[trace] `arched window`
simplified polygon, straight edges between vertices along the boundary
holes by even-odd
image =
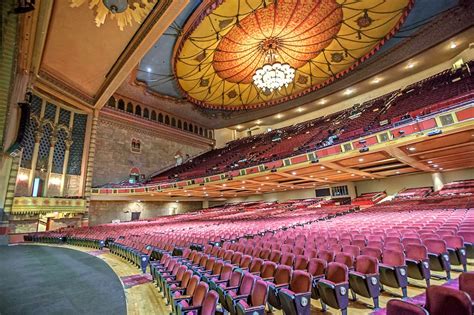
[[[111,97],[110,98],[108,102],[108,106],[115,108],[116,106],[116,101],[114,97],[113,96]]]
[[[193,132],[193,125],[191,124],[189,124],[189,128],[188,131]]]
[[[176,127],[176,120],[173,116],[173,118],[171,118],[171,125],[172,127]]]
[[[178,119],[177,127],[180,129],[182,129],[182,124],[181,120]]]
[[[146,108],[144,108],[143,113],[143,117],[145,118],[149,118],[149,110]]]
[[[159,113],[158,117],[158,121],[161,123],[163,123],[163,114],[161,113]]]
[[[157,117],[156,116],[156,112],[153,110],[152,109],[151,115],[151,119],[156,121]]]
[[[188,130],[188,126],[187,122],[184,122],[183,127],[183,128],[186,132]]]
[[[121,110],[125,110],[125,104],[123,100],[121,98],[118,102],[118,109]]]
[[[198,134],[198,126],[194,126],[194,133],[197,134]]]
[[[128,102],[130,103],[127,103],[127,112],[134,114],[133,113],[133,107],[132,103]]]
[[[135,114],[139,116],[143,115],[142,114],[141,106],[139,105],[137,105],[135,109]]]
[[[203,130],[201,126],[199,129],[199,135],[203,136]]]
[[[165,118],[165,124],[168,125],[170,124],[170,120],[168,115],[166,115]]]

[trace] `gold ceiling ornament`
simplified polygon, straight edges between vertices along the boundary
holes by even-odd
[[[143,19],[147,16],[156,4],[158,0],[70,0],[70,6],[74,8],[79,7],[87,1],[89,2],[89,9],[95,9],[96,14],[95,21],[98,28],[105,23],[106,18],[110,15],[111,20],[115,18],[121,31],[123,31],[125,26],[131,26],[134,21],[139,24],[141,23]]]

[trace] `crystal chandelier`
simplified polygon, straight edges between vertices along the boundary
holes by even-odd
[[[272,42],[264,42],[261,48],[265,51],[266,57],[266,62],[264,66],[257,69],[253,77],[253,81],[256,86],[262,90],[272,92],[277,89],[280,90],[283,86],[287,87],[294,79],[295,75],[295,69],[291,67],[288,63],[281,63],[276,61],[276,54],[275,49],[278,43]]]

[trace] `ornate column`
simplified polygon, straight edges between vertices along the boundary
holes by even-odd
[[[84,192],[86,212],[84,214],[82,225],[87,226],[89,222],[89,214],[92,184],[93,170],[95,151],[95,146],[98,123],[98,119],[99,111],[95,110],[92,116],[91,132],[90,137],[88,157],[87,162],[87,166],[85,184],[85,194]]]
[[[43,195],[47,197],[48,197],[49,182],[52,170],[52,168],[54,153],[55,146],[57,142],[57,132],[55,129],[50,137],[50,147],[48,157],[47,172],[45,180],[44,185]]]
[[[73,142],[71,138],[69,138],[65,140],[65,150],[64,161],[62,169],[61,183],[60,188],[60,196],[64,196],[64,191],[66,178],[67,172],[68,161],[69,161],[70,148]]]
[[[30,173],[28,180],[28,191],[30,195],[32,194],[32,190],[33,182],[35,175],[36,168],[38,159],[39,149],[41,138],[43,137],[43,133],[40,126],[40,130],[37,130],[34,135],[35,141],[32,157]]]

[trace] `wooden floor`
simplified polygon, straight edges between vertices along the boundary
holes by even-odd
[[[161,314],[170,314],[171,308],[165,305],[163,297],[158,291],[153,283],[149,283],[141,284],[128,288],[124,288],[127,301],[127,310],[129,315]],[[104,253],[97,256],[109,265],[119,277],[123,277],[142,274],[140,270],[121,258],[106,251]],[[370,314],[372,311],[368,305],[372,305],[372,300],[358,296],[358,301],[349,303],[348,314],[355,315]],[[389,300],[401,295],[401,290],[388,288],[380,295],[380,307],[384,308]],[[425,281],[410,280],[410,284],[414,284],[408,287],[408,296],[413,297],[424,292]],[[329,308],[327,312],[322,312],[320,302],[316,300],[311,300],[312,309],[310,314],[340,314],[339,310]],[[62,246],[86,252],[96,252],[96,249],[66,245],[49,245],[52,246]],[[431,279],[431,285],[441,285],[446,281]],[[451,274],[453,279],[459,277],[460,273],[453,270]],[[474,271],[474,267],[472,264],[468,266],[468,271]],[[273,314],[278,315],[283,315],[281,311],[275,310]],[[441,273],[433,272],[433,274],[444,275]]]

